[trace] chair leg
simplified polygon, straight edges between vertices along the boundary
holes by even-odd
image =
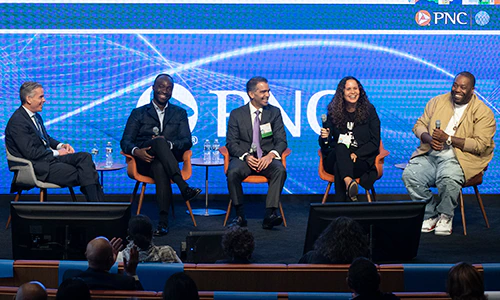
[[[192,220],[195,227],[197,227],[197,222],[196,224],[195,218],[192,211],[191,206],[189,201],[186,201],[186,205],[187,207]]]
[[[283,210],[282,205],[280,200],[279,205],[280,212],[283,220],[284,227],[287,227],[287,224],[285,216]]]
[[[376,192],[374,187],[371,188],[372,200],[374,202],[376,202]]]
[[[326,203],[327,198],[329,194],[331,188],[332,182],[328,182],[328,184],[322,200],[322,204]]]
[[[476,198],[478,202],[482,212],[487,228],[490,228],[489,222],[486,214],[482,199],[478,190],[477,184],[473,186],[476,196]]]
[[[226,214],[223,225],[225,227],[227,223],[230,213],[232,204],[232,199],[230,199],[229,202],[228,207],[226,213]]]
[[[371,191],[367,189],[365,192],[366,192],[367,201],[370,203],[372,202],[372,198],[370,192]]]
[[[76,195],[75,195],[73,187],[68,187],[71,195],[72,201],[74,202],[78,201],[76,199]]]
[[[14,202],[18,202],[18,201],[20,198],[22,191],[21,189],[16,196],[15,195]],[[6,228],[7,230],[9,226],[11,221],[11,217],[10,213],[6,224],[5,230]]]
[[[47,189],[43,188],[40,188],[40,202],[42,202],[46,201],[47,197]]]
[[[467,235],[466,228],[465,214],[464,203],[463,194],[461,189],[459,194],[460,200],[460,206],[462,217],[463,229],[464,235]]]
[[[138,188],[140,184],[139,180],[138,182],[137,180],[133,191],[133,192],[131,196],[130,203],[134,203],[133,202],[135,199],[135,197],[137,193]]]
[[[139,199],[138,207],[136,215],[140,214],[141,208],[142,208],[143,200],[146,188],[146,184],[147,185],[144,181],[143,183]]]

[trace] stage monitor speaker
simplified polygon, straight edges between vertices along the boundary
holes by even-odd
[[[98,236],[104,236],[110,239],[114,237],[126,239],[128,223],[131,215],[131,207],[129,202],[26,202],[11,202],[13,259],[20,259],[75,260],[85,260],[85,250],[88,242]]]
[[[219,260],[226,258],[221,245],[222,237],[225,232],[223,231],[201,231],[197,232],[189,232],[186,238],[186,262],[193,263],[213,263]]]
[[[314,243],[321,233],[331,222],[334,218],[342,216],[349,217],[357,221],[364,229],[369,239],[371,257],[374,262],[395,262],[408,261],[417,256],[426,201],[379,201],[369,203],[363,202],[328,203],[324,204],[311,203],[304,247],[304,253],[313,249]]]

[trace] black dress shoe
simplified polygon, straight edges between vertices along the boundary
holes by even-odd
[[[199,188],[197,188],[187,187],[183,193],[182,194],[185,201],[190,201],[200,194],[202,190]]]
[[[244,218],[240,216],[236,217],[235,217],[228,226],[229,228],[232,227],[236,226],[243,227],[247,227],[247,220]]]
[[[357,198],[358,192],[358,185],[356,181],[354,180],[352,180],[349,185],[347,191],[347,196],[350,200],[354,202],[358,200]]]
[[[282,224],[283,222],[283,220],[281,216],[278,216],[274,213],[269,216],[264,218],[262,225],[262,228],[265,229],[271,229],[275,226],[278,226]]]
[[[163,236],[167,235],[169,231],[169,227],[165,225],[158,225],[157,229],[153,232],[153,235],[156,236]]]

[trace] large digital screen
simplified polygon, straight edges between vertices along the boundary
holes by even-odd
[[[285,194],[322,194],[327,186],[318,176],[318,135],[320,128],[320,115],[324,114],[341,78],[351,74],[360,80],[380,116],[382,141],[390,154],[385,160],[384,176],[374,185],[379,194],[405,194],[406,190],[401,179],[402,172],[395,164],[406,162],[419,143],[411,130],[428,100],[437,95],[450,91],[455,74],[467,69],[477,77],[476,93],[493,111],[498,122],[500,114],[500,8],[498,0],[470,0],[316,1],[271,1],[256,1],[16,1],[0,3],[0,129],[0,143],[4,146],[4,130],[10,115],[20,106],[19,87],[26,79],[43,83],[47,101],[41,114],[49,132],[55,138],[73,145],[76,150],[89,151],[96,145],[100,150],[98,160],[103,161],[106,142],[114,144],[114,160],[125,161],[120,155],[119,143],[129,114],[136,107],[150,101],[152,80],[160,73],[170,73],[176,81],[172,102],[187,109],[194,142],[193,157],[201,157],[203,141],[217,139],[224,145],[229,112],[249,101],[244,90],[248,78],[258,75],[268,78],[272,92],[271,103],[281,108],[292,153],[287,163],[288,175],[284,190]],[[122,171],[105,172],[105,192],[113,194],[130,193],[135,183]],[[495,149],[495,156],[490,164],[481,188],[482,193],[500,193],[498,153]],[[210,193],[227,194],[227,186],[222,166],[209,169]],[[0,156],[0,194],[9,193],[11,178],[3,150]],[[204,168],[194,166],[190,185],[204,187]],[[265,193],[265,186],[249,185],[244,187],[247,193]],[[500,144],[498,134],[494,143]]]

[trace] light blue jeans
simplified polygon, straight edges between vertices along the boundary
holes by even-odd
[[[445,214],[452,217],[454,216],[454,210],[458,204],[458,197],[462,186],[465,180],[463,172],[458,160],[454,157],[453,158],[427,155],[421,155],[411,159],[404,171],[402,177],[405,185],[412,200],[425,200],[429,202],[426,206],[424,220],[430,218],[435,217],[439,214]],[[430,187],[437,186],[440,201],[434,198]]]

